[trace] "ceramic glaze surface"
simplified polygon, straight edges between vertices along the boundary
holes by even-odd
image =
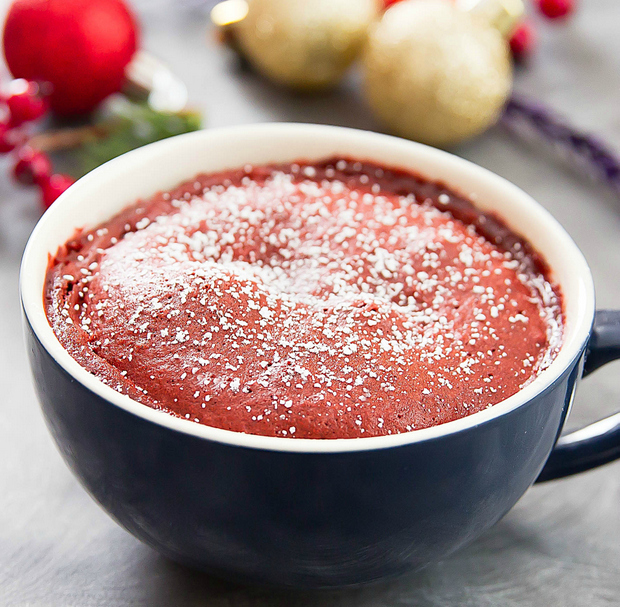
[[[502,517],[536,479],[554,443],[566,410],[570,385],[576,378],[577,362],[541,397],[491,422],[433,440],[377,450],[322,454],[285,452],[240,448],[175,432],[110,404],[69,377],[29,331],[29,350],[46,421],[67,463],[94,498],[126,529],[167,556],[233,580],[280,586],[311,588],[363,584],[427,565],[467,544]]]
[[[280,124],[201,132],[148,146],[111,162],[88,175],[60,198],[37,226],[24,255],[21,288],[31,364],[45,417],[62,455],[85,487],[113,518],[141,540],[174,559],[231,579],[296,588],[325,588],[364,584],[428,565],[472,541],[502,517],[542,472],[547,480],[593,467],[620,457],[620,425],[614,417],[558,439],[588,352],[591,371],[620,355],[620,314],[612,312],[595,315],[591,274],[579,250],[553,218],[518,188],[482,169],[437,150],[374,134],[317,126]],[[49,251],[54,251],[81,225],[95,225],[143,194],[145,176],[155,174],[149,193],[176,178],[180,163],[187,172],[197,167],[209,170],[250,162],[291,161],[303,151],[307,158],[355,151],[382,162],[414,168],[433,179],[444,180],[475,198],[481,209],[494,209],[515,230],[526,237],[544,256],[565,297],[566,335],[557,357],[533,381],[502,402],[464,418],[402,434],[354,439],[314,440],[251,435],[204,426],[151,409],[110,388],[83,369],[60,345],[47,321],[41,296]],[[99,196],[100,205],[83,206],[83,199]]]

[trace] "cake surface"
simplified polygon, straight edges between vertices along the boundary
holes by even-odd
[[[306,438],[356,438],[405,432],[458,419],[491,406],[516,393],[552,362],[562,340],[562,299],[539,255],[497,218],[477,210],[469,201],[442,185],[400,170],[336,157],[322,162],[252,167],[198,176],[173,190],[136,203],[96,229],[80,231],[50,259],[44,295],[47,317],[61,344],[75,360],[109,386],[149,406],[189,420],[224,429],[260,435]]]

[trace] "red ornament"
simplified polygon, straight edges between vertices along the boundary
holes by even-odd
[[[74,179],[67,175],[61,174],[52,174],[49,178],[44,180],[39,184],[42,191],[42,199],[44,207],[48,209],[58,197],[74,183]]]
[[[512,34],[509,41],[510,47],[514,58],[518,61],[526,59],[531,53],[536,43],[536,33],[531,23],[527,21],[522,21],[516,28]]]
[[[43,116],[47,110],[47,105],[45,101],[39,94],[39,88],[37,84],[23,79],[18,79],[10,82],[8,94],[6,101],[10,114],[10,121],[12,126],[18,126],[26,122],[37,120]]]
[[[538,7],[542,14],[551,19],[562,18],[567,16],[575,10],[575,0],[537,0]]]
[[[41,184],[45,184],[49,179],[52,169],[51,163],[47,155],[28,146],[24,146],[19,151],[18,159],[14,167],[13,173],[17,181],[25,185]]]
[[[10,8],[6,19],[3,39],[5,56],[9,69],[15,77],[48,82],[53,86],[49,102],[55,112],[62,115],[84,114],[92,110],[107,96],[120,90],[124,79],[124,70],[138,47],[138,30],[135,18],[123,0],[15,0]]]

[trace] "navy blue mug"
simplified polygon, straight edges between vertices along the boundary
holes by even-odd
[[[46,212],[32,234],[23,258],[20,285],[30,362],[45,419],[63,457],[88,492],[124,529],[170,558],[237,581],[293,587],[331,587],[362,584],[425,566],[464,546],[499,520],[534,482],[558,478],[603,464],[620,457],[620,413],[565,436],[561,434],[579,378],[620,355],[620,313],[594,310],[593,278],[581,253],[559,224],[523,191],[482,168],[438,150],[383,135],[326,126],[267,124],[198,132],[152,144],[111,161],[78,181]],[[292,439],[247,435],[195,424],[146,407],[109,388],[76,363],[61,346],[46,320],[42,294],[48,257],[80,227],[97,225],[136,199],[173,186],[197,173],[245,165],[318,159],[340,154],[407,169],[443,182],[474,200],[480,208],[496,212],[543,255],[564,295],[566,321],[563,344],[554,362],[517,394],[488,409],[443,425],[394,436],[329,440]]]

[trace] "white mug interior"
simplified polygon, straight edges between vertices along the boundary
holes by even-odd
[[[46,349],[67,372],[92,391],[112,403],[151,421],[185,433],[239,446],[286,451],[329,452],[385,448],[434,438],[480,424],[522,405],[554,383],[572,362],[588,339],[594,312],[594,292],[591,273],[581,252],[559,223],[526,193],[506,180],[472,163],[439,150],[386,135],[331,126],[272,123],[200,131],[158,142],[116,158],[83,177],[58,199],[43,216],[33,231],[23,257],[20,279],[20,290],[25,313],[38,338]],[[438,180],[469,199],[481,210],[492,211],[502,218],[512,230],[530,242],[549,264],[552,280],[560,286],[564,297],[565,332],[561,349],[550,366],[516,394],[489,408],[461,419],[428,428],[390,436],[347,439],[297,439],[249,435],[210,427],[174,417],[141,404],[107,386],[76,362],[60,344],[47,320],[43,303],[43,291],[48,258],[81,227],[96,227],[139,198],[146,198],[161,190],[167,190],[199,173],[238,168],[245,165],[321,159],[341,155],[409,170],[431,180]]]

